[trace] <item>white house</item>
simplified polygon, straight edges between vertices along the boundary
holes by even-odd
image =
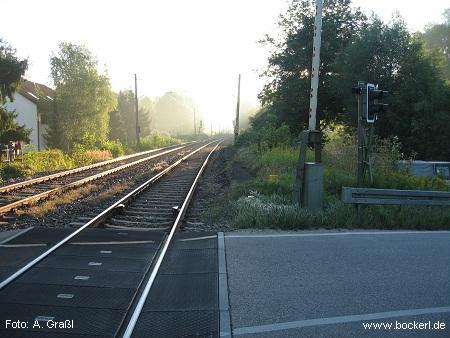
[[[41,100],[45,100],[49,102],[53,101],[53,90],[45,85],[29,81],[25,81],[14,95],[14,100],[6,102],[5,107],[8,111],[14,111],[17,115],[16,121],[21,125],[23,125],[32,130],[30,136],[30,143],[31,147],[37,150],[42,150],[46,149],[46,142],[44,136],[46,132],[47,128],[45,117],[46,114],[38,110],[38,102]]]

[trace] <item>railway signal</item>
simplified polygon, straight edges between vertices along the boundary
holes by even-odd
[[[363,100],[363,111],[364,111],[367,123],[373,123],[376,121],[378,114],[383,112],[385,108],[389,105],[384,103],[383,104],[382,100],[387,97],[388,93],[389,92],[378,89],[378,85],[371,84],[367,82],[365,90],[365,100]]]
[[[388,96],[388,91],[380,90],[377,85],[370,83],[359,81],[357,86],[352,88],[352,93],[357,95],[358,101],[358,160],[357,183],[358,187],[363,187],[366,176],[367,174],[370,182],[373,180],[371,164],[371,155],[373,144],[374,123],[377,119],[380,113],[382,113],[388,105],[381,101]]]

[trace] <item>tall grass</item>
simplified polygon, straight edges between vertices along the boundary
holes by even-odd
[[[292,204],[292,193],[299,153],[299,149],[295,147],[280,146],[260,151],[255,145],[239,148],[235,159],[253,172],[255,179],[242,185],[233,187],[229,195],[231,202],[231,220],[236,227],[249,227],[295,229],[324,227],[329,228],[339,227],[388,228],[419,228],[423,229],[450,228],[450,208],[440,207],[394,206],[363,206],[360,218],[355,207],[341,202],[340,195],[343,186],[355,186],[357,165],[356,146],[356,139],[338,129],[328,135],[329,142],[325,145],[323,152],[325,197],[323,210],[314,213]],[[371,186],[381,188],[445,190],[450,191],[450,185],[438,177],[415,177],[397,169],[397,160],[403,159],[398,142],[394,139],[390,141],[377,141],[376,152],[373,157],[373,166],[374,180]],[[276,182],[269,181],[269,175],[278,175],[280,179]],[[307,160],[312,160],[313,153],[308,151]]]
[[[357,210],[354,206],[343,203],[336,199],[325,204],[323,210],[314,212],[301,208],[274,195],[275,196],[262,196],[242,197],[232,203],[231,213],[233,225],[238,228],[274,228],[287,230],[292,229],[323,228],[349,228],[414,229],[450,229],[450,209],[441,207],[409,206],[368,206],[364,207],[360,216],[358,216]]]

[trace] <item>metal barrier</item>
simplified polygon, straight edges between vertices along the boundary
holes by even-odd
[[[386,189],[362,188],[342,187],[342,200],[344,203],[361,204],[395,205],[415,205],[438,206],[450,206],[450,192],[438,191],[408,190]]]

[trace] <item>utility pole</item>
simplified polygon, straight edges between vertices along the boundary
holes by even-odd
[[[138,103],[137,84],[137,74],[134,74],[135,80],[135,108],[136,126],[136,135],[137,147],[141,146],[140,145],[140,135],[139,118]]]
[[[240,104],[240,90],[241,74],[239,74],[238,79],[238,85],[237,102],[236,113],[235,128],[234,132],[235,140],[236,141],[239,134],[239,122]]]
[[[320,124],[317,118],[317,106],[319,77],[321,38],[323,0],[316,0],[316,8],[313,43],[311,78],[310,100],[309,117],[309,125],[308,130],[304,130],[301,134],[300,152],[293,197],[295,202],[299,203],[300,206],[310,209],[319,209],[322,207],[323,193],[323,166],[321,162],[321,149],[322,137],[320,129]],[[308,147],[312,147],[315,152],[315,162],[306,163],[306,154]]]
[[[210,135],[212,138],[213,130],[212,122],[211,120],[210,127]]]

